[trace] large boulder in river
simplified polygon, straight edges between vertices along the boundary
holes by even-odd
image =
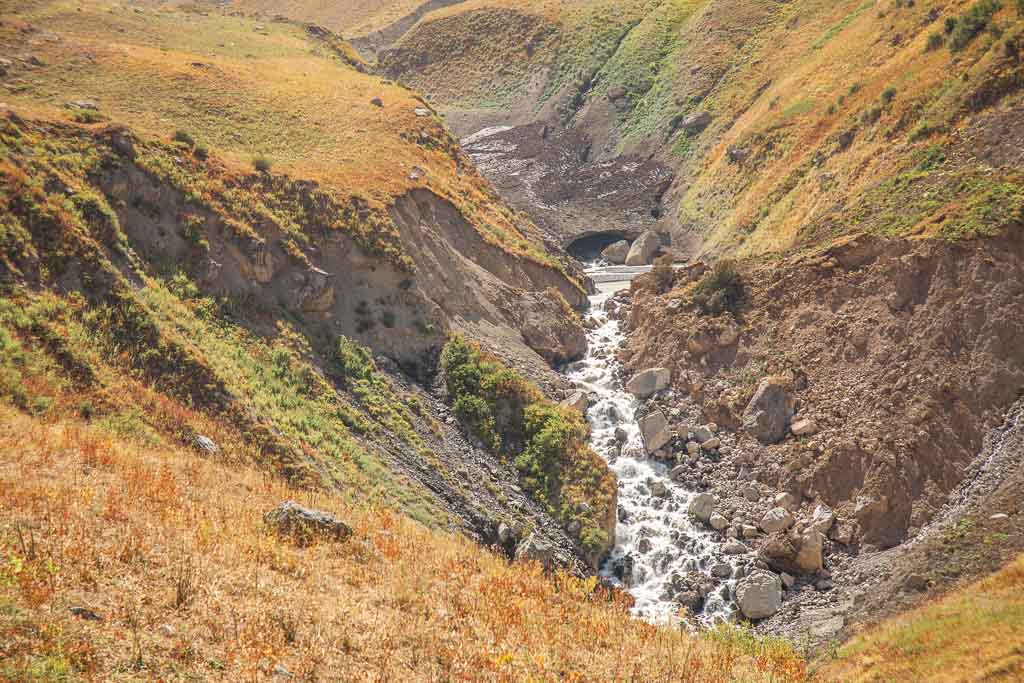
[[[714,495],[707,493],[699,493],[691,500],[688,506],[688,513],[698,520],[706,524],[708,524],[714,512],[716,501]]]
[[[633,243],[625,261],[625,265],[630,266],[642,266],[651,264],[661,246],[661,241],[657,234],[652,231],[646,231]]]
[[[782,583],[780,578],[772,572],[761,570],[755,570],[738,582],[736,590],[736,600],[742,613],[746,618],[754,620],[762,619],[772,616],[781,608],[782,600]]]
[[[668,421],[663,412],[659,411],[655,411],[639,420],[639,426],[645,449],[648,455],[656,451],[666,444],[671,440],[671,434]]]
[[[652,368],[643,371],[633,376],[626,384],[626,390],[638,398],[645,399],[669,386],[671,379],[671,371],[666,368]]]
[[[625,263],[629,254],[630,248],[630,243],[625,240],[621,240],[612,244],[602,251],[600,256],[614,265],[621,265]]]
[[[764,444],[776,443],[784,439],[788,432],[792,418],[795,412],[795,402],[788,390],[788,383],[782,378],[770,377],[762,380],[743,414],[743,424],[745,429]]]

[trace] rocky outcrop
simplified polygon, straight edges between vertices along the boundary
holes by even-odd
[[[525,344],[536,352],[550,364],[558,365],[577,360],[585,354],[587,347],[586,333],[577,315],[563,303],[558,292],[554,290],[523,294],[520,299],[519,320],[520,331]]]
[[[613,264],[618,265],[625,264],[630,250],[630,243],[625,240],[621,240],[605,248],[601,253],[602,258]]]

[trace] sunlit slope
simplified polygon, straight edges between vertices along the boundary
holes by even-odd
[[[486,123],[489,110],[497,121],[511,108],[520,121],[533,117],[577,128],[591,136],[594,157],[629,152],[652,154],[678,172],[676,185],[666,196],[662,231],[708,252],[753,255],[786,251],[854,232],[956,239],[991,234],[1019,221],[1024,200],[1018,155],[1024,70],[1021,54],[1024,9],[1019,3],[982,0],[899,2],[799,0],[790,3],[681,0],[617,3],[613,9],[599,0],[510,3],[503,0],[473,0],[429,14],[381,60],[389,73],[423,91],[446,110],[473,112],[470,120]]]
[[[255,158],[265,159],[275,171],[317,182],[343,200],[356,197],[381,210],[414,188],[426,188],[453,203],[488,241],[541,264],[554,262],[537,244],[531,226],[506,208],[475,171],[469,168],[443,124],[413,92],[364,72],[351,46],[332,35],[310,34],[302,25],[224,15],[210,8],[135,7],[93,0],[82,3],[39,0],[4,5],[0,41],[6,52],[39,60],[9,75],[5,103],[18,110],[68,120],[82,115],[66,107],[69,102],[84,101],[97,105],[96,118],[127,124],[141,133],[168,139],[180,130],[240,169],[249,169]]]
[[[938,683],[969,681],[1021,681],[1024,676],[1024,559],[1019,559],[999,573],[907,614],[889,621],[840,647],[835,661],[826,665],[822,673],[823,679],[854,683],[874,681],[926,681]]]
[[[383,28],[413,12],[428,0],[290,0],[286,3],[279,0],[233,0],[230,6],[246,13],[258,13],[270,16],[283,15],[295,20],[320,24],[349,38],[358,37]]]
[[[259,680],[292,676],[301,680],[669,680],[709,683],[805,680],[805,666],[787,646],[724,630],[693,639],[676,629],[658,629],[630,617],[621,601],[594,590],[594,581],[545,576],[537,564],[511,564],[461,537],[432,533],[408,519],[297,490],[244,467],[228,467],[177,449],[152,448],[76,422],[41,422],[0,406],[0,443],[9,455],[0,464],[0,636],[0,680]],[[335,512],[355,530],[344,544],[323,543],[302,550],[266,531],[262,514],[287,499]]]

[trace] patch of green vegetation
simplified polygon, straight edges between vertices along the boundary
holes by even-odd
[[[581,414],[571,408],[548,402],[537,388],[473,344],[460,337],[455,337],[446,346],[441,357],[449,399],[459,419],[489,450],[512,460],[517,468],[524,489],[567,527],[574,521],[580,522],[580,542],[588,553],[598,553],[607,547],[608,539],[602,522],[610,512],[615,490],[614,478],[601,460],[587,445],[588,427]]]
[[[989,27],[992,18],[1003,6],[1001,0],[978,0],[957,19],[950,34],[949,43],[950,52],[958,52],[965,48],[982,32]]]
[[[812,48],[816,50],[823,48],[829,42],[850,25],[858,18],[875,6],[874,0],[864,0],[854,11],[832,26],[813,44]]]
[[[812,101],[810,99],[802,98],[789,105],[782,113],[782,118],[786,119],[805,114],[813,110],[814,106]]]
[[[733,260],[723,259],[717,262],[711,271],[702,278],[693,291],[693,302],[703,314],[716,316],[728,311],[735,314],[743,297],[744,291],[742,279]]]
[[[661,3],[631,30],[611,57],[600,70],[598,80],[601,85],[596,92],[605,96],[612,91],[618,89],[625,93],[620,99],[628,102],[623,124],[623,138],[628,139],[649,135],[667,122],[680,121],[686,114],[679,111],[675,101],[675,86],[681,61],[679,54],[685,43],[680,40],[680,30],[701,4],[702,0],[668,0]]]
[[[1000,182],[995,184],[977,184],[973,187],[969,187],[969,197],[965,214],[962,220],[945,224],[940,234],[945,238],[955,240],[983,236],[995,236],[1010,223],[1024,223],[1024,185],[1008,182]]]
[[[338,339],[336,350],[332,359],[332,365],[344,387],[353,395],[358,403],[372,418],[398,436],[408,444],[423,447],[423,441],[414,428],[414,418],[406,402],[399,397],[390,383],[383,374],[379,372],[369,349],[343,336]]]

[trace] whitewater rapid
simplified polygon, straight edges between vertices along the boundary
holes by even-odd
[[[687,506],[695,493],[673,482],[669,476],[670,466],[645,457],[641,434],[635,418],[640,403],[624,390],[620,376],[620,364],[615,355],[626,339],[618,321],[610,317],[604,305],[617,292],[628,287],[630,279],[650,269],[595,265],[586,270],[595,282],[598,292],[590,297],[591,315],[597,323],[588,333],[589,347],[586,357],[566,368],[566,376],[592,399],[587,416],[592,430],[591,445],[606,461],[617,477],[619,516],[614,547],[600,575],[631,593],[635,600],[634,615],[655,623],[670,623],[676,618],[680,605],[672,600],[671,576],[698,572],[710,579],[712,567],[726,563],[735,571],[734,562],[721,554],[721,544],[715,540],[713,532],[693,523],[687,513]],[[732,615],[729,596],[734,580],[714,580],[714,590],[706,596],[703,613],[697,619],[705,625]],[[653,497],[651,488],[657,481],[668,489],[668,496]],[[627,558],[631,558],[632,576],[619,577]]]

